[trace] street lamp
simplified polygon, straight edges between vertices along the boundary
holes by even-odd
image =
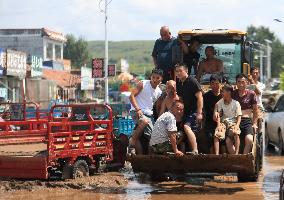
[[[104,68],[105,76],[104,74],[105,88],[105,103],[109,103],[108,86],[108,43],[107,26],[108,15],[107,10],[108,6],[111,2],[113,0],[104,0],[105,4],[104,6],[105,6],[104,10],[101,10],[101,12],[104,12],[105,16],[105,53],[104,64]],[[100,0],[100,4],[102,1],[103,0]]]
[[[274,18],[276,19],[272,19],[275,21],[281,23],[282,23],[284,22],[280,19]]]
[[[107,13],[107,9],[109,2],[108,4],[108,0],[105,0],[105,60],[104,64],[105,78],[104,76],[105,82],[105,103],[109,103],[108,86],[108,45],[107,28],[107,20],[108,18]]]

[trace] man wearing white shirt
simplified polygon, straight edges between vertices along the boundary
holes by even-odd
[[[177,100],[175,101],[174,101],[169,111],[163,113],[157,120],[154,125],[151,139],[150,140],[150,147],[153,151],[153,153],[162,154],[166,153],[167,152],[173,152],[178,156],[183,156],[183,154],[177,147],[177,139],[176,135],[177,133],[176,118],[183,114],[184,105],[181,101]]]
[[[130,140],[129,152],[132,154],[143,154],[143,148],[141,143],[139,139],[143,134],[150,139],[153,126],[153,106],[157,99],[161,96],[162,92],[158,86],[159,86],[162,80],[163,75],[163,71],[159,69],[152,69],[151,80],[143,80],[138,83],[136,87],[132,92],[129,98],[131,105],[130,113],[136,125]]]
[[[265,85],[263,83],[259,82],[259,76],[260,78],[259,69],[256,67],[252,67],[250,70],[250,76],[248,77],[250,84],[250,89],[254,90],[255,94],[256,92],[257,100],[257,104],[259,108],[259,109],[263,109],[262,99],[262,95],[264,88],[265,90]]]
[[[250,82],[249,89],[253,90],[255,92],[256,96],[258,111],[258,127],[261,127],[262,123],[262,119],[264,114],[264,108],[262,102],[262,97],[263,91],[265,88],[265,84],[261,83],[259,80],[260,75],[259,70],[260,69],[256,67],[252,67],[250,70],[250,74],[248,78],[249,82]]]

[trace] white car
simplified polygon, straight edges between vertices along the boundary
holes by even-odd
[[[279,98],[274,108],[273,109],[269,109],[265,120],[265,129],[266,135],[265,137],[266,147],[268,147],[272,145],[278,148],[279,149],[279,153],[284,154],[284,94],[279,97]]]

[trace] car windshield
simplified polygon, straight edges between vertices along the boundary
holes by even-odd
[[[280,81],[278,80],[274,81],[273,81],[266,84],[267,88],[266,86],[265,90],[270,91],[276,91],[280,90]]]
[[[201,61],[206,58],[205,53],[205,48],[208,46],[213,46],[215,50],[216,59],[217,58],[223,61],[224,71],[224,76],[227,77],[230,83],[235,83],[235,78],[237,74],[241,73],[241,44],[233,43],[226,43],[224,44],[203,44],[199,50],[200,56],[200,61]],[[202,82],[209,82],[209,80],[202,79]]]
[[[275,107],[275,111],[282,112],[284,111],[284,95],[282,95],[279,99]]]
[[[280,88],[280,82],[276,82],[271,84],[271,90],[273,91],[281,89]]]

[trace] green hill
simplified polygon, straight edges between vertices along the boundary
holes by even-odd
[[[109,45],[109,63],[112,64],[117,64],[117,65],[120,70],[120,59],[123,58],[127,60],[130,66],[130,71],[134,73],[143,74],[145,69],[145,71],[147,71],[152,69],[153,67],[153,63],[152,59],[151,54],[154,44],[155,41],[119,41],[115,42],[110,40]],[[104,57],[104,41],[89,41],[88,44],[89,51],[92,57]]]

